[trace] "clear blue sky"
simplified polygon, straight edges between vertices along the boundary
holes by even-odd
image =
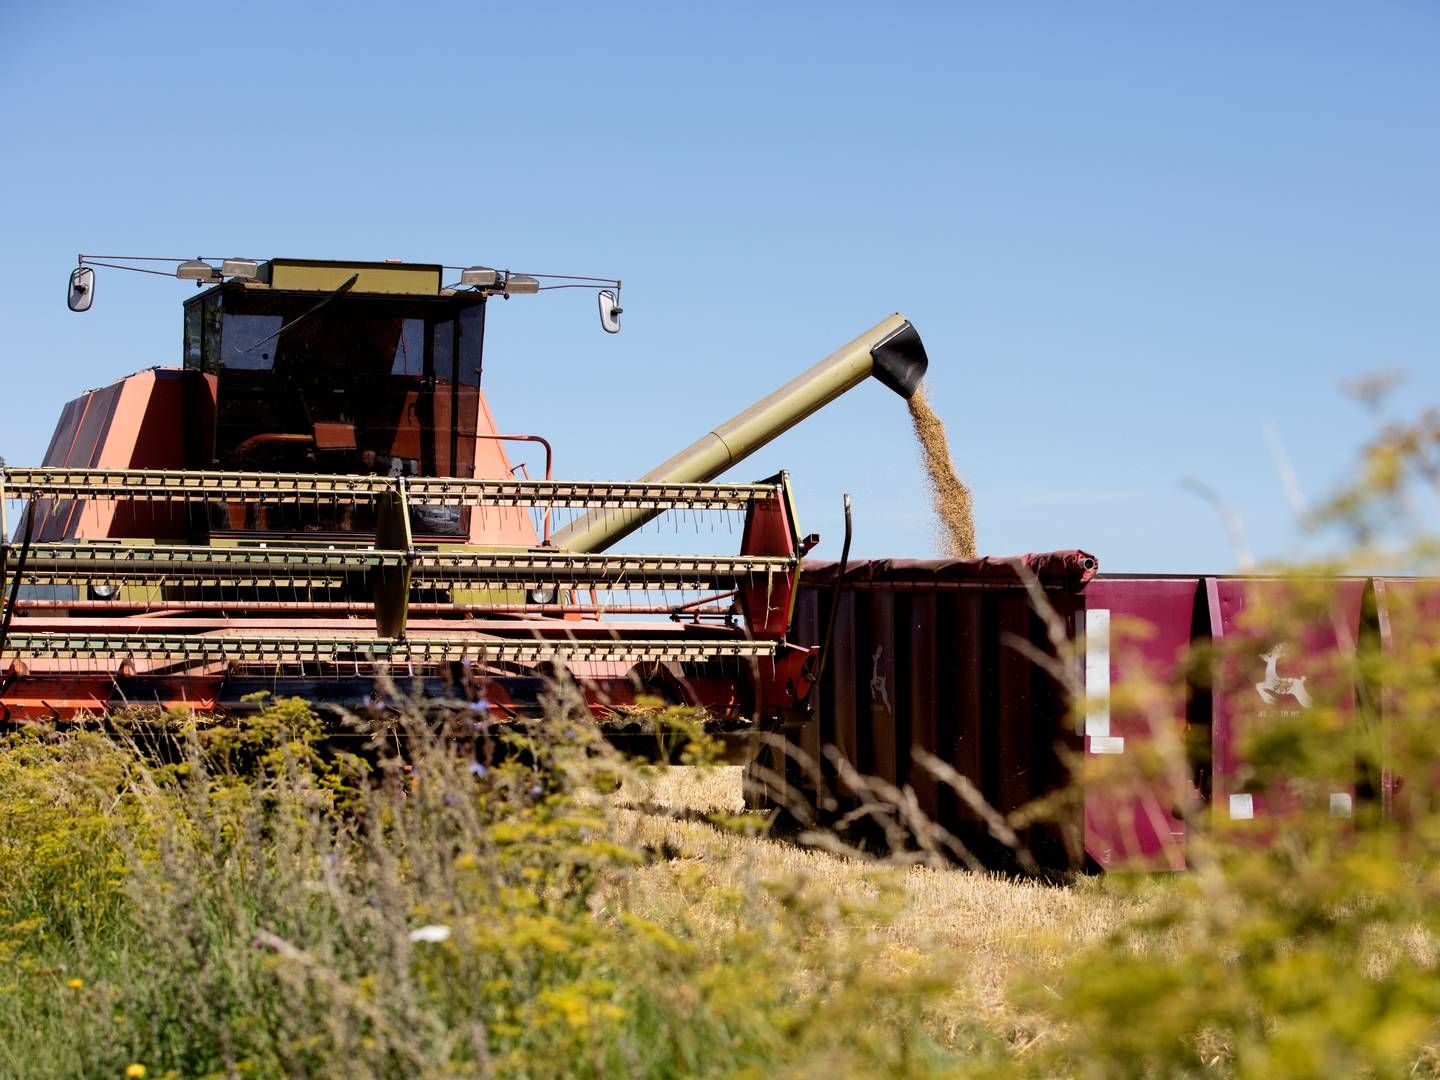
[[[1397,409],[1440,402],[1440,5],[1424,0],[1354,3],[838,4],[42,4],[0,0],[0,303],[7,410],[0,451],[12,463],[38,462],[63,401],[135,369],[179,360],[181,283],[102,270],[93,311],[71,315],[61,293],[77,252],[393,258],[623,277],[626,330],[605,337],[586,294],[519,297],[492,310],[486,389],[501,427],[552,436],[560,475],[621,479],[639,474],[894,309],[912,318],[930,349],[930,390],[976,498],[983,552],[1087,548],[1110,570],[1229,570],[1236,558],[1213,511],[1179,482],[1198,477],[1234,504],[1257,555],[1283,555],[1303,546],[1265,432],[1272,425],[1312,498],[1341,476],[1374,421],[1338,391],[1343,380],[1385,367],[1407,371]],[[838,552],[840,493],[855,495],[859,555],[932,555],[936,549],[907,415],[899,399],[872,382],[797,428],[738,470],[745,480],[788,467],[800,491],[801,523]]]

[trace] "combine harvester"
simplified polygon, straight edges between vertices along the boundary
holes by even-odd
[[[908,398],[927,369],[921,339],[903,316],[892,316],[635,482],[564,481],[553,478],[549,444],[540,436],[498,429],[481,386],[488,301],[555,287],[595,289],[604,330],[619,332],[620,281],[588,278],[549,279],[480,267],[294,260],[156,260],[82,256],[69,284],[72,311],[92,306],[96,265],[175,275],[205,288],[184,303],[183,367],[143,370],[66,405],[41,468],[6,468],[2,500],[24,502],[0,555],[7,600],[0,636],[3,721],[60,720],[138,703],[237,712],[259,691],[356,711],[375,706],[387,679],[423,700],[484,702],[498,718],[532,715],[557,664],[573,673],[596,714],[614,717],[643,696],[702,708],[722,732],[781,722],[804,708],[816,651],[787,641],[802,558],[816,539],[801,537],[785,473],[752,484],[714,481],[749,454],[870,375]],[[731,537],[739,551],[709,555],[606,554],[607,548],[658,518]],[[545,477],[519,479],[505,448],[521,442],[544,448]]]

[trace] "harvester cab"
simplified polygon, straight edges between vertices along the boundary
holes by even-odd
[[[460,280],[447,288],[442,265],[273,260],[180,261],[177,273],[205,289],[184,303],[183,369],[167,376],[181,404],[166,406],[182,441],[157,460],[124,464],[261,474],[312,473],[400,478],[511,475],[502,443],[514,441],[495,432],[481,394],[486,304],[490,297],[540,291],[539,278],[482,268],[454,269]],[[302,513],[298,505],[212,502],[203,516],[185,522],[184,539],[196,542],[229,535],[332,536],[341,541],[375,531],[374,505],[311,507]],[[525,514],[502,516],[473,531],[467,507],[411,506],[411,525],[417,537],[524,545],[541,543]],[[70,286],[87,310],[94,297],[93,266],[112,264],[83,257]],[[601,292],[603,320],[618,303],[619,281],[568,278]],[[64,422],[45,463],[75,465],[64,443]]]
[[[41,468],[5,468],[0,495],[12,509],[0,560],[6,606],[0,626],[0,702],[6,720],[59,719],[135,703],[237,711],[259,690],[358,710],[410,698],[470,706],[499,721],[536,713],[545,683],[566,669],[596,714],[612,721],[655,699],[701,707],[722,732],[789,717],[804,709],[812,652],[786,643],[804,551],[785,474],[752,484],[717,480],[752,451],[871,375],[908,398],[927,366],[919,336],[902,316],[892,316],[635,482],[557,481],[545,438],[499,430],[481,388],[487,301],[552,288],[594,289],[604,330],[619,330],[619,280],[519,274],[482,267],[292,260],[140,260],[83,256],[69,283],[70,308],[84,312],[95,299],[95,266],[152,271],[163,262],[202,288],[184,304],[183,365],[136,373],[66,404]],[[740,552],[705,556],[606,554],[614,542],[662,517],[717,532],[712,516],[727,518]],[[544,449],[544,476],[529,477],[507,454],[519,441]]]
[[[461,476],[473,473],[485,313],[485,294],[441,293],[438,267],[353,268],[275,261],[267,265],[272,283],[225,282],[185,303],[184,368],[214,380],[215,422],[198,425],[196,452],[209,466],[243,472],[298,472],[410,477]],[[254,507],[243,521],[220,515],[208,524],[215,530],[297,531],[300,520]],[[308,531],[346,533],[373,532],[374,524],[349,508],[334,508],[329,516],[304,522]],[[450,537],[466,535],[464,515],[452,507],[449,514],[415,516],[417,532]]]

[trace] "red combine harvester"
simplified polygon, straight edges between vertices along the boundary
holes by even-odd
[[[599,714],[622,710],[644,695],[701,707],[725,730],[779,720],[805,707],[814,650],[787,641],[802,558],[815,539],[801,537],[785,473],[756,483],[715,482],[715,478],[787,428],[872,375],[904,397],[914,392],[928,364],[919,336],[903,317],[893,315],[636,482],[557,481],[544,438],[498,429],[481,387],[488,300],[552,288],[593,288],[605,331],[619,331],[619,280],[551,279],[479,267],[296,260],[149,260],[83,256],[70,281],[71,310],[87,311],[94,297],[96,265],[174,274],[205,288],[184,303],[183,367],[142,371],[66,405],[41,468],[5,468],[2,500],[24,502],[0,552],[7,602],[0,630],[0,704],[5,722],[64,718],[140,703],[240,711],[258,690],[353,709],[374,705],[387,679],[422,698],[484,702],[500,717],[533,714],[548,677],[563,663]],[[656,519],[734,535],[739,552],[720,555],[610,554],[606,549]],[[544,478],[517,477],[506,447],[538,443],[546,459]]]

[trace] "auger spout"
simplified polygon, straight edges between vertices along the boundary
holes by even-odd
[[[642,481],[682,483],[711,481],[787,430],[871,376],[907,399],[913,396],[929,365],[918,331],[898,312],[881,322],[643,476]],[[659,510],[597,511],[589,512],[552,536],[555,547],[580,552],[601,552],[658,515]]]

